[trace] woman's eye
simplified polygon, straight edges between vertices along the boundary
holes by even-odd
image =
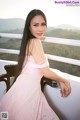
[[[38,24],[34,24],[33,26],[38,26]]]
[[[42,26],[46,26],[46,23],[43,23]]]
[[[40,24],[35,24],[32,26],[38,27],[39,25]],[[46,26],[46,23],[42,23],[41,26]]]

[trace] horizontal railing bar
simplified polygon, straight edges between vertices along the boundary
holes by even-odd
[[[50,37],[46,37],[45,43],[46,42],[53,43],[62,44],[74,46],[80,47],[80,40],[67,39],[61,38]]]
[[[75,65],[80,66],[80,60],[69,58],[58,56],[54,55],[46,54],[50,60],[53,60],[66,63]]]
[[[62,57],[54,55],[46,54],[47,55],[49,59],[61,62],[65,62],[66,63],[80,66],[80,60],[73,59],[64,57]],[[15,54],[19,54],[19,50],[5,49],[0,49],[0,53],[8,53]]]
[[[19,54],[19,50],[7,49],[0,48],[0,53],[8,53],[15,54]]]
[[[45,38],[45,42],[53,43],[62,44],[74,46],[78,46],[76,47],[80,46],[80,40],[67,39],[63,38],[59,38],[51,37],[46,37],[45,35],[46,40]],[[0,33],[0,37],[13,38],[21,39],[22,38],[22,34],[16,34],[4,33]]]
[[[80,77],[66,73],[60,71],[56,69],[51,68],[49,69],[53,69],[55,72],[59,73],[59,71],[61,75],[62,74],[66,76],[68,75],[68,77],[72,78],[73,81],[75,81],[79,82],[80,78]],[[1,66],[6,65],[17,65],[17,61],[4,60],[0,60],[0,66],[3,65]]]
[[[17,64],[17,61],[13,61],[7,60],[1,60],[0,58],[0,63],[3,62],[5,62],[12,65],[13,64]]]
[[[4,37],[5,38],[14,38],[21,39],[22,38],[22,34],[17,34],[5,33],[0,33],[0,38]]]

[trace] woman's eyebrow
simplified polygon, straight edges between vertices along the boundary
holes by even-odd
[[[32,24],[39,24],[39,22],[35,22]],[[41,24],[46,24],[46,22],[41,22]]]
[[[38,22],[34,22],[33,24],[40,24]]]

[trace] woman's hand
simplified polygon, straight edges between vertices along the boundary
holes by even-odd
[[[71,89],[70,82],[67,80],[64,81],[66,82],[61,82],[59,83],[61,95],[62,97],[66,97],[71,93]]]

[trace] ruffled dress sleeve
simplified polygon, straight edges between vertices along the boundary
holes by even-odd
[[[49,67],[49,63],[47,58],[46,56],[44,62],[40,64],[36,63],[32,64],[32,67],[36,68],[40,68]]]

